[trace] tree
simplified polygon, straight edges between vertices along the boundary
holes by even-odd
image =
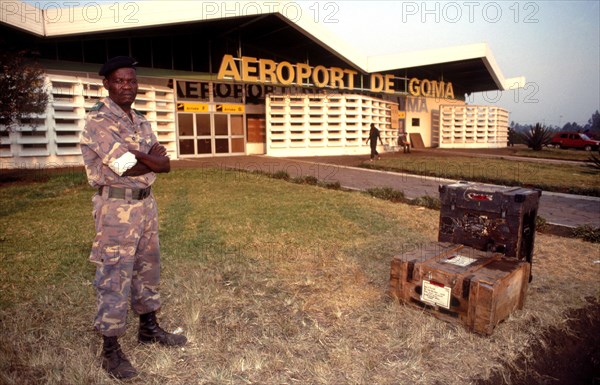
[[[530,127],[528,130],[521,134],[522,138],[529,148],[531,148],[535,151],[540,151],[544,146],[549,144],[551,142],[553,131],[544,126],[537,122],[534,127]]]
[[[589,130],[592,134],[596,136],[596,138],[600,137],[600,113],[597,109],[592,115],[585,127],[585,130]]]
[[[569,132],[579,132],[583,131],[583,127],[579,125],[579,124],[575,122],[570,122],[572,123],[566,122],[562,128],[562,131]]]
[[[44,85],[44,70],[37,64],[28,59],[26,51],[11,52],[0,44],[0,124],[3,130],[11,130],[20,123],[20,120],[29,118],[31,114],[40,114],[45,112],[48,101],[48,94]]]
[[[518,140],[518,135],[516,131],[515,131],[513,127],[509,127],[508,130],[508,146],[514,146],[514,145]]]

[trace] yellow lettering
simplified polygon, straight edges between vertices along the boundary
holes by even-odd
[[[437,81],[432,81],[431,83],[434,95],[437,98],[444,98],[444,84],[446,84],[442,81],[438,83]]]
[[[394,92],[393,87],[393,81],[394,75],[392,74],[386,74],[384,80],[384,87],[383,91],[386,93],[392,93]]]
[[[258,77],[256,76],[257,68],[249,65],[257,63],[257,59],[252,57],[242,57],[242,72],[241,76],[244,81],[258,82]]]
[[[418,96],[420,95],[419,91],[420,81],[416,78],[411,78],[409,82],[409,90],[410,94],[414,96]]]
[[[311,71],[309,65],[302,63],[297,63],[296,66],[296,84],[299,85],[303,85],[305,80],[308,80],[310,76]]]
[[[330,70],[330,86],[334,88],[344,88],[344,84],[343,80],[344,72],[342,69],[336,67],[332,67]]]
[[[421,94],[422,96],[429,97],[431,94],[431,84],[429,80],[426,79],[421,82],[421,88],[420,86]]]
[[[225,79],[226,77],[230,77],[238,81],[242,81],[236,65],[234,59],[232,55],[224,55],[217,77],[220,79]]]
[[[354,87],[354,77],[357,73],[357,71],[346,69],[345,68],[343,72],[347,75],[347,80],[348,80],[347,84],[347,88],[349,89],[353,89]]]
[[[280,62],[277,66],[277,71],[276,71],[279,82],[284,85],[289,85],[293,83],[295,77],[295,73],[293,65],[292,65],[288,62],[283,61],[285,62]],[[287,78],[284,78],[284,74],[283,71],[285,67],[287,70]]]
[[[316,86],[321,88],[326,86],[329,82],[329,73],[326,67],[319,65],[314,68],[312,76],[313,82]],[[323,80],[319,79],[319,75],[320,71],[323,75],[322,76]]]
[[[254,57],[241,56],[239,68],[236,61],[232,55],[224,55],[216,78],[247,82],[255,82],[288,85],[296,84],[300,86],[312,83],[319,88],[328,87],[340,89],[355,89],[355,76],[359,73],[354,70],[335,67],[327,67],[320,65],[312,68],[306,63],[277,62],[269,59],[258,59]],[[452,84],[449,83],[411,78],[409,82],[409,93],[414,96],[437,97],[454,97]],[[392,94],[396,92],[394,88],[394,74],[383,74],[371,74],[370,85],[370,92],[383,92]]]
[[[450,98],[454,99],[454,95],[452,83],[450,82],[449,81],[446,85],[445,96],[446,98]]]
[[[275,72],[277,67],[275,61],[268,59],[260,59],[259,62],[259,82],[263,83],[267,83],[267,75],[270,83],[277,83],[277,80]]]
[[[371,76],[371,80],[370,85],[371,83],[371,89],[369,89],[373,92],[381,92],[383,88],[384,84],[383,83],[383,76],[380,74],[372,74]]]

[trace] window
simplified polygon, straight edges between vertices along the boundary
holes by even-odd
[[[178,119],[179,135],[182,136],[193,136],[194,134],[193,119],[193,114],[185,114],[179,113],[178,115]]]
[[[82,52],[83,54],[81,42],[77,41],[69,41],[67,42],[61,42],[57,43],[57,50],[58,60],[79,62],[83,62]]]
[[[152,67],[153,62],[152,57],[152,43],[150,38],[131,38],[131,45],[132,55],[138,62],[138,66],[143,67]]]
[[[108,52],[108,57],[110,58],[118,56],[130,56],[129,45],[129,40],[126,38],[121,38],[119,39],[113,39],[107,40],[106,45]]]
[[[244,135],[243,119],[243,115],[231,115],[231,135]]]
[[[171,60],[172,56],[171,36],[158,36],[152,39],[152,49],[153,67],[155,68],[172,69],[172,64]]]
[[[210,136],[211,132],[210,121],[210,114],[196,114],[197,134],[199,136]]]
[[[83,43],[84,54],[85,62],[90,63],[103,63],[106,61],[106,57],[105,42],[102,40],[84,40]]]
[[[223,114],[216,114],[214,115],[215,125],[215,135],[218,135],[223,136],[228,135],[228,122],[227,115]]]
[[[192,139],[180,139],[179,142],[179,151],[180,155],[193,155],[194,153],[194,140]]]
[[[215,152],[218,153],[228,153],[229,151],[229,140],[226,138],[222,139],[215,139]]]
[[[419,127],[420,125],[420,118],[412,118],[412,127]]]

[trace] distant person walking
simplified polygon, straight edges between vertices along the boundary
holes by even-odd
[[[370,140],[371,155],[370,153],[370,161],[374,161],[373,160],[377,155],[377,159],[380,159],[379,153],[378,153],[376,148],[377,146],[377,140],[378,138],[382,146],[384,145],[381,138],[380,133],[380,131],[375,127],[374,123],[371,123],[370,129],[369,136],[366,142],[368,145]]]

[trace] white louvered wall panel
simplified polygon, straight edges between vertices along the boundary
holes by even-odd
[[[439,141],[439,147],[444,148],[498,148],[507,147],[509,112],[501,108],[489,106],[476,106],[472,105],[464,106],[456,106],[442,105],[440,108],[440,113],[439,122],[440,126]]]
[[[79,144],[80,135],[84,127],[86,114],[99,100],[108,95],[100,79],[94,79],[53,74],[47,74],[46,84],[49,94],[49,102],[45,114],[31,116],[30,120],[35,120],[37,124],[33,128],[28,121],[23,121],[11,132],[0,129],[0,167],[5,168],[30,168],[65,167],[83,164]],[[144,114],[150,123],[159,140],[166,148],[171,159],[177,159],[175,119],[175,106],[173,90],[167,87],[142,84],[139,87],[138,97],[133,107]]]
[[[395,150],[397,143],[397,129],[392,129],[391,114],[391,107],[393,103],[362,95],[269,95],[266,100],[267,134],[267,156],[304,156],[329,155],[368,154],[371,148],[366,143],[371,123],[375,123],[380,131],[384,147],[379,144],[379,151]]]

